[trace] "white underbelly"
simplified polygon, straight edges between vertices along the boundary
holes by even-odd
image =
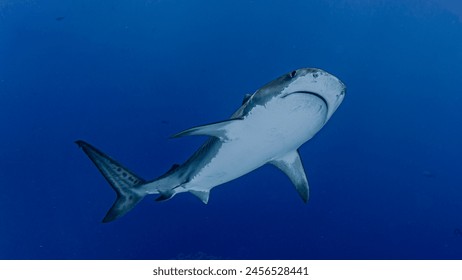
[[[229,139],[223,143],[212,159],[193,176],[188,184],[188,189],[196,189],[200,190],[209,189],[237,178],[258,168],[272,160],[280,157],[298,148],[305,142],[311,138],[321,129],[325,122],[327,114],[327,109],[324,101],[314,96],[305,94],[295,94],[282,99],[277,97],[263,106],[256,106],[243,120],[237,121],[236,125],[231,127],[227,134]]]

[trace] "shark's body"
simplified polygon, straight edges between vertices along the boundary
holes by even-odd
[[[181,192],[189,192],[201,199],[204,203],[208,202],[210,190],[216,186],[230,181],[248,173],[268,163],[275,165],[288,176],[305,202],[308,200],[309,192],[308,184],[302,163],[297,149],[316,134],[324,125],[344,99],[345,87],[342,82],[332,75],[320,69],[304,68],[286,74],[264,86],[253,94],[246,96],[241,107],[233,114],[229,120],[192,128],[174,135],[176,137],[191,135],[204,135],[211,136],[183,165],[174,165],[167,173],[152,181],[146,182],[108,156],[87,143],[80,141],[76,142],[86,153],[113,187],[118,196],[116,201],[102,222],[109,222],[127,213],[147,194],[159,194],[157,201],[166,200]]]

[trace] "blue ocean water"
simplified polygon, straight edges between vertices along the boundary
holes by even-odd
[[[460,83],[462,76],[462,4],[455,0],[427,1],[295,0],[285,1],[241,0],[237,1],[185,0],[96,1],[92,0],[0,0],[0,193],[0,259],[186,259],[190,258],[223,259],[462,259],[462,128],[462,101]],[[181,194],[166,202],[155,202],[150,195],[123,218],[107,225],[100,222],[116,197],[108,184],[73,141],[84,138],[146,179],[152,179],[167,171],[173,163],[183,163],[201,144],[206,137],[168,139],[170,135],[190,127],[226,119],[239,107],[244,96],[282,74],[301,67],[321,68],[339,77],[349,88],[345,100],[326,126],[300,150],[310,184],[310,202],[304,204],[285,175],[273,167],[265,166],[243,177],[213,189],[208,206],[189,194]]]

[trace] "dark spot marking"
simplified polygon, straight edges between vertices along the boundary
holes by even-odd
[[[316,72],[317,73],[313,73],[313,77],[316,78],[320,75]]]
[[[292,71],[290,74],[290,78],[293,78],[296,74],[297,73],[296,70]]]
[[[126,177],[128,175],[126,174],[128,173],[124,172],[122,173],[123,177]]]
[[[117,171],[120,172],[121,170],[120,166],[118,169],[117,167]]]

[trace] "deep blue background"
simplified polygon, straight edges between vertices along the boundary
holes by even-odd
[[[0,259],[161,259],[184,258],[259,259],[462,259],[462,89],[462,5],[455,1],[387,1],[333,0],[267,1],[111,0],[63,0],[43,1],[1,0],[0,9]],[[240,104],[243,96],[284,73],[302,67],[321,67],[342,79],[348,88],[346,99],[324,129],[300,149],[311,187],[311,201],[304,205],[288,179],[273,167],[267,166],[213,190],[208,206],[189,194],[182,194],[165,203],[157,203],[149,196],[126,216],[110,224],[99,223],[116,196],[98,171],[73,141],[80,139],[87,140],[147,179],[159,176],[174,163],[183,161],[206,139],[201,137],[167,139],[170,135],[193,126],[226,119]]]

